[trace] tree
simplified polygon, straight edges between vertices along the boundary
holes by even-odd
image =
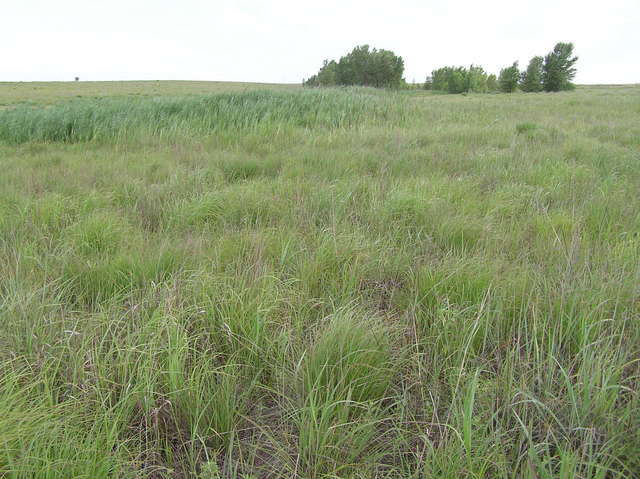
[[[387,50],[370,49],[368,45],[362,45],[355,48],[348,54],[340,58],[339,62],[325,60],[323,66],[318,73],[305,82],[305,86],[361,85],[377,87],[398,88],[403,85],[404,62],[402,58]]]
[[[488,77],[481,66],[471,65],[469,69],[462,67],[443,67],[432,72],[431,81],[431,88],[434,90],[446,91],[450,93],[478,92],[480,93],[488,91],[487,82]]]
[[[482,67],[472,64],[469,68],[466,75],[466,91],[470,92],[483,93],[487,92],[487,75]]]
[[[454,69],[452,68],[448,76],[447,87],[447,91],[454,94],[458,93],[462,93],[466,91],[466,71],[463,67],[459,67]]]
[[[496,75],[494,74],[490,74],[487,78],[487,90],[490,92],[497,92],[499,89]]]
[[[509,93],[514,92],[517,88],[520,78],[520,74],[518,66],[518,62],[516,61],[509,67],[502,69],[499,76],[499,83],[501,92]]]
[[[338,78],[337,65],[335,61],[324,60],[323,65],[317,74],[312,76],[307,81],[303,81],[303,85],[306,86],[316,87],[321,86],[334,86],[338,83]]]
[[[524,92],[537,92],[542,91],[542,85],[543,65],[544,59],[540,56],[534,56],[530,61],[526,71],[522,75],[520,86]]]
[[[323,66],[320,70],[318,74],[318,81],[321,85],[332,86],[336,85],[338,81],[337,65],[335,61],[331,61],[325,60]]]
[[[439,91],[447,91],[448,87],[449,67],[444,67],[439,69],[432,71],[432,89]]]
[[[396,88],[400,87],[403,83],[404,62],[402,58],[396,55],[392,52],[388,50],[379,50],[373,49],[371,57],[371,61],[373,68],[372,82],[371,85],[377,87],[387,87]]]
[[[568,90],[575,87],[571,82],[575,76],[576,72],[574,66],[578,59],[578,56],[572,56],[574,47],[573,43],[563,43],[561,42],[556,44],[552,52],[546,55],[544,61],[542,77],[543,89],[548,92],[555,91]]]

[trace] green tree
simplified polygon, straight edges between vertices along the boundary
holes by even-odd
[[[339,81],[340,85],[358,85],[369,86],[371,83],[371,72],[372,68],[371,53],[367,44],[353,48],[352,52],[340,58],[338,63]]]
[[[439,91],[448,91],[448,80],[450,72],[450,67],[444,67],[436,70],[432,71],[432,89]]]
[[[487,81],[488,77],[483,68],[472,64],[470,68],[449,66],[440,68],[432,72],[430,85],[432,90],[446,91],[454,94],[468,92],[484,92],[488,91]]]
[[[402,77],[404,70],[404,62],[402,58],[387,50],[370,49],[368,45],[362,45],[355,48],[348,54],[340,58],[339,62],[326,60],[318,73],[305,82],[305,86],[359,85],[376,87],[399,88],[405,84]]]
[[[501,92],[509,93],[514,92],[517,88],[520,78],[520,74],[518,66],[518,62],[516,61],[509,67],[502,69],[499,76],[499,83]]]
[[[467,76],[467,70],[463,67],[458,67],[456,68],[452,68],[448,75],[447,84],[447,91],[454,94],[466,92]]]
[[[542,91],[542,80],[544,59],[540,56],[534,56],[530,61],[526,71],[522,75],[520,86],[524,92],[537,92]]]
[[[496,75],[494,74],[490,74],[487,78],[487,91],[492,92],[497,92],[499,89]]]
[[[321,85],[326,86],[335,86],[338,82],[338,78],[337,63],[333,60],[329,61],[325,60],[323,66],[318,74],[318,81]]]
[[[324,60],[323,65],[317,74],[312,76],[307,81],[303,81],[303,85],[311,87],[326,86],[334,86],[338,84],[338,74],[337,63],[333,61]]]
[[[575,76],[576,70],[574,66],[579,57],[573,55],[574,43],[563,43],[561,42],[556,44],[552,52],[546,55],[544,61],[542,77],[543,89],[548,92],[555,91],[568,90],[575,87],[571,82]]]
[[[403,82],[404,63],[403,59],[392,52],[388,50],[379,50],[373,49],[370,59],[372,73],[370,85],[376,87],[386,87],[397,88],[401,86]]]
[[[470,92],[483,93],[488,92],[487,81],[487,75],[482,67],[472,64],[469,68],[466,73],[466,91]]]

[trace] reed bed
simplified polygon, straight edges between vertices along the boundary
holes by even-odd
[[[163,97],[127,99],[123,98],[79,99],[41,108],[22,106],[0,111],[0,141],[10,144],[19,144],[27,142],[62,142],[67,143],[124,141],[133,137],[205,136],[223,132],[270,132],[295,128],[349,128],[403,119],[406,102],[403,97],[389,93],[385,95],[366,89],[337,89],[333,90],[277,91],[258,91],[187,96],[170,98]]]

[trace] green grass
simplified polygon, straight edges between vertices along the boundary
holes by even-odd
[[[0,141],[11,144],[18,144],[31,141],[50,142],[111,142],[120,143],[148,137],[173,138],[177,136],[200,137],[225,132],[250,131],[265,134],[279,134],[292,128],[346,128],[403,117],[402,98],[363,90],[343,91],[300,90],[280,93],[269,91],[258,91],[238,93],[220,93],[216,95],[174,98],[112,99],[75,100],[71,102],[39,108],[20,106],[0,111]]]
[[[26,85],[0,84],[0,246],[0,478],[291,478],[634,478],[640,469],[640,168],[640,87],[592,87],[559,94],[433,95],[423,91],[397,93],[354,89],[304,90],[282,87],[245,92],[246,85],[135,83],[43,85],[30,104]],[[69,99],[71,88],[80,88],[88,98]]]
[[[125,98],[195,95],[236,92],[243,92],[257,90],[287,90],[296,89],[295,85],[232,82],[190,81],[89,81],[68,82],[24,82],[14,83],[0,82],[0,108],[20,104],[36,105],[53,104],[63,100],[82,98],[127,97]]]

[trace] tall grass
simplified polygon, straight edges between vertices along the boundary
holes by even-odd
[[[230,131],[264,131],[273,132],[294,127],[307,128],[347,128],[402,118],[402,97],[382,94],[364,89],[343,89],[326,91],[256,91],[170,98],[163,97],[135,99],[80,99],[43,108],[22,106],[0,111],[0,141],[11,144],[18,144],[30,141],[39,142],[89,142],[123,141],[137,136],[170,137],[177,134],[198,136]]]
[[[640,88],[581,90],[556,94],[439,96],[417,91],[398,95],[364,90],[286,91],[171,99],[81,100],[36,110],[18,108],[1,114],[34,122],[34,130],[14,126],[24,142],[0,140],[0,478],[248,479],[253,478],[376,478],[633,479],[640,470],[640,182],[637,111]],[[86,129],[51,137],[66,115],[86,121]]]

